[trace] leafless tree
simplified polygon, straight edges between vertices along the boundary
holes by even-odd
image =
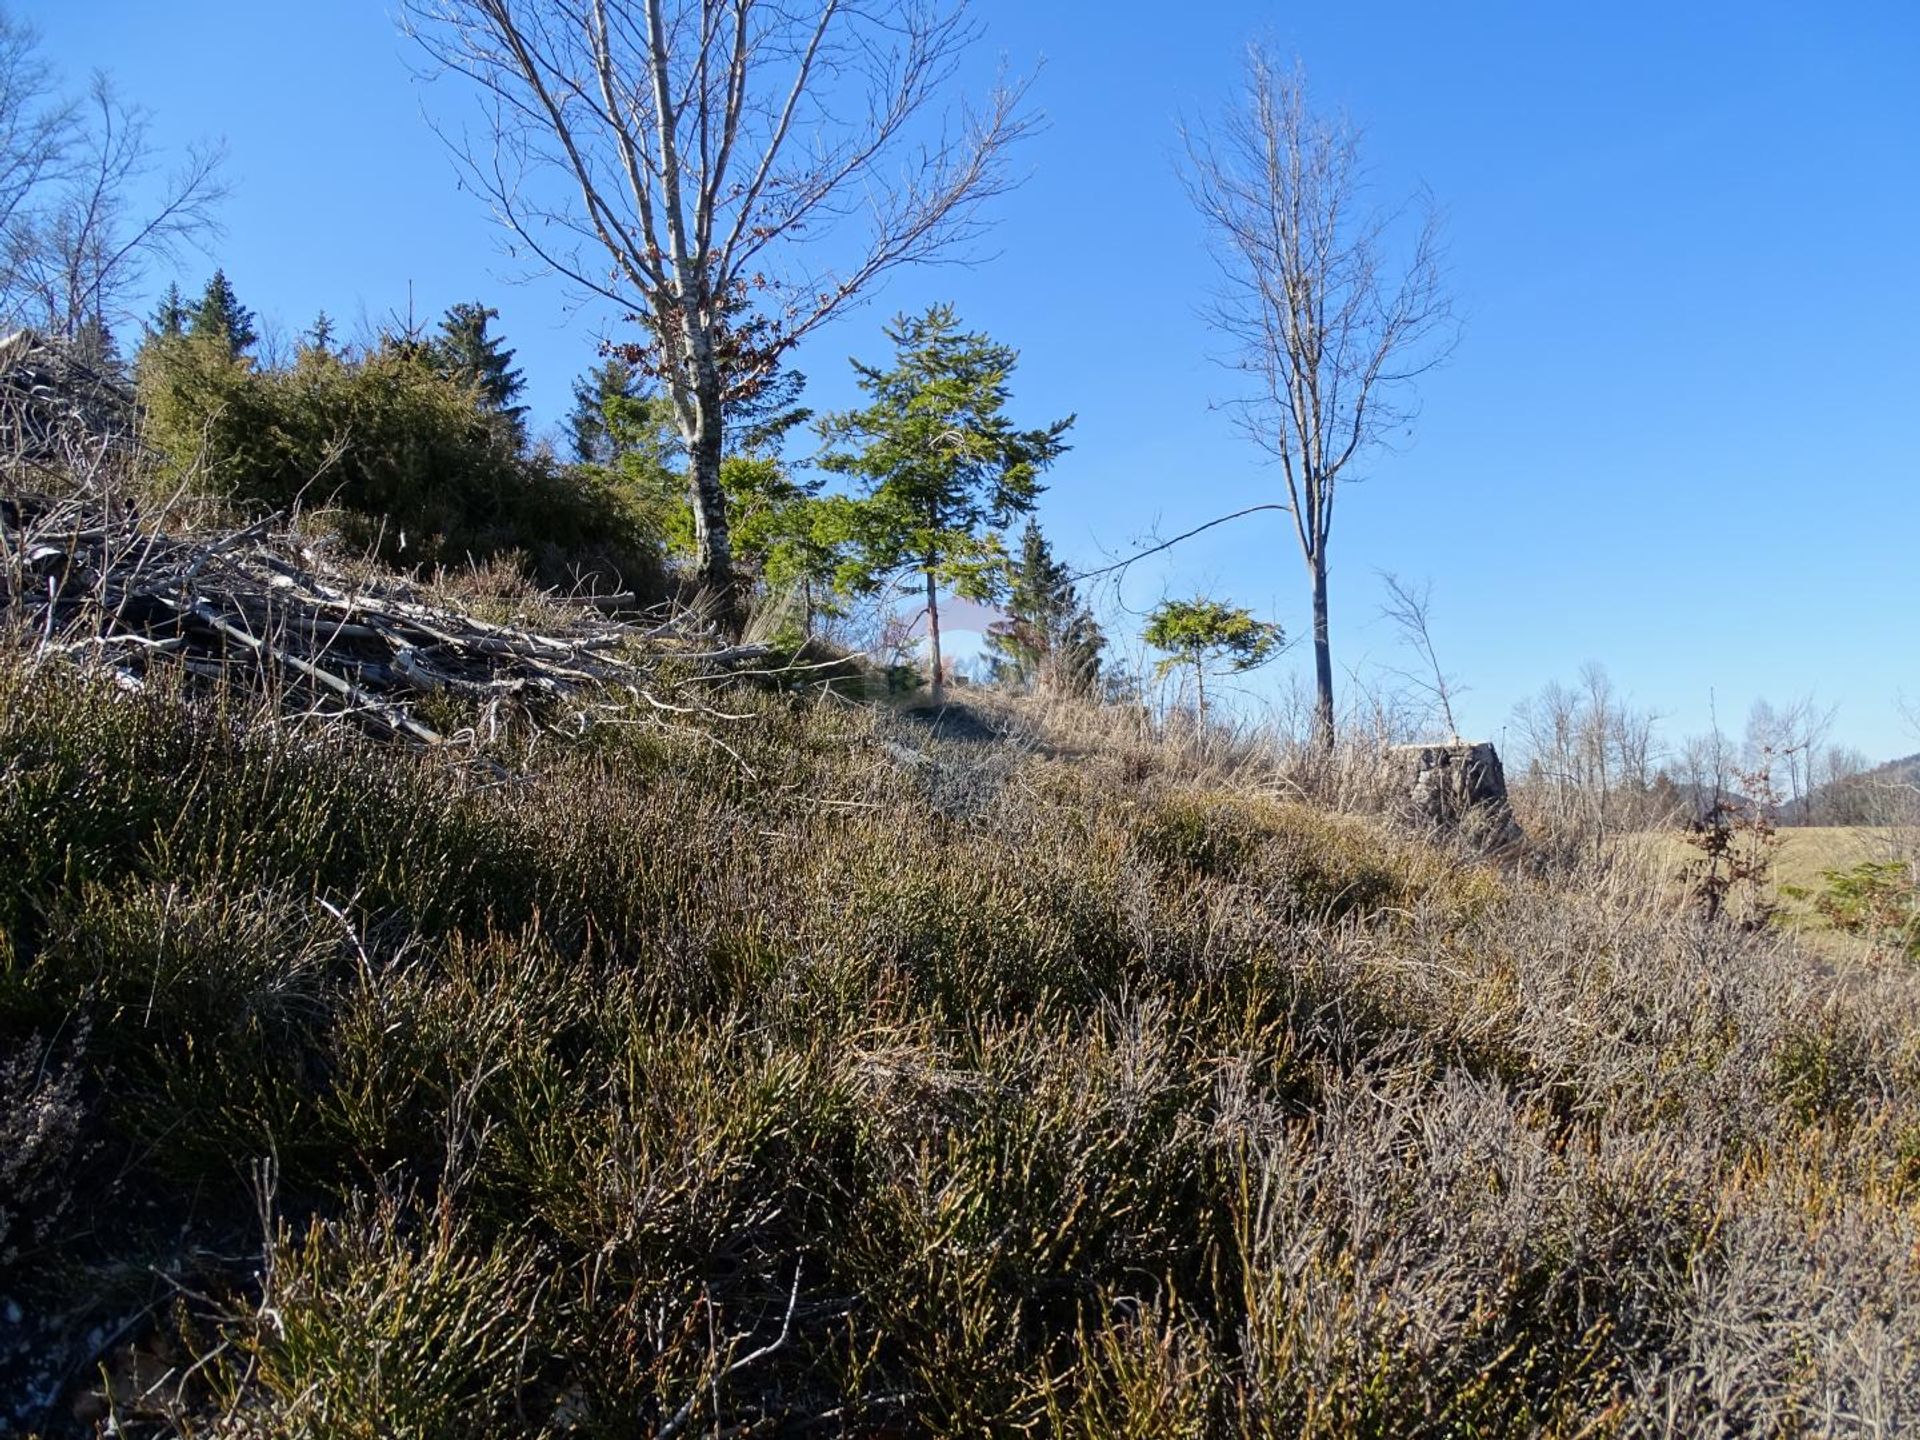
[[[37,54],[38,38],[32,29],[0,13],[0,234],[11,233],[14,218],[47,182],[64,177],[71,134],[77,119],[77,106],[59,95],[52,71]]]
[[[1733,745],[1717,724],[1705,732],[1689,736],[1681,747],[1678,770],[1690,819],[1701,819],[1732,791],[1736,779],[1737,761]]]
[[[1255,383],[1234,405],[1247,434],[1278,462],[1312,592],[1317,722],[1322,744],[1333,744],[1334,708],[1327,593],[1328,550],[1338,488],[1355,474],[1355,462],[1414,416],[1406,385],[1445,356],[1456,332],[1440,269],[1438,221],[1430,206],[1374,210],[1366,206],[1357,135],[1344,119],[1326,119],[1310,110],[1303,73],[1278,71],[1258,47],[1253,47],[1243,97],[1216,125],[1186,134],[1188,192],[1212,233],[1226,281],[1214,317],[1235,345],[1233,360]],[[1404,218],[1414,220],[1412,236],[1396,261],[1392,239]]]
[[[1420,660],[1422,669],[1418,671],[1391,671],[1423,694],[1444,723],[1450,739],[1459,740],[1459,733],[1451,702],[1457,692],[1455,682],[1441,668],[1433,642],[1429,620],[1431,605],[1431,582],[1425,582],[1416,588],[1383,571],[1380,576],[1389,596],[1381,611],[1383,617],[1393,622]]]
[[[1830,731],[1836,712],[1831,708],[1822,709],[1808,695],[1779,708],[1763,698],[1755,701],[1749,713],[1746,734],[1747,765],[1750,770],[1770,769],[1786,788],[1785,816],[1800,824],[1810,823],[1815,764],[1820,749]]]
[[[37,38],[31,30],[0,15],[0,319],[9,325],[28,325],[68,340],[87,340],[104,350],[112,328],[130,318],[127,303],[155,263],[176,260],[180,248],[213,231],[215,207],[224,196],[218,148],[195,148],[155,187],[150,181],[161,162],[148,111],[120,100],[107,76],[95,74],[82,101],[61,96],[52,73],[38,57]]]
[[[1867,825],[1873,822],[1873,808],[1870,803],[1872,788],[1861,780],[1874,767],[1865,754],[1851,747],[1835,745],[1828,747],[1813,759],[1811,766],[1812,802],[1809,806],[1808,822],[1824,825]]]
[[[467,77],[480,91],[487,120],[479,139],[445,130],[454,154],[521,247],[586,293],[612,302],[645,326],[651,341],[628,355],[662,377],[686,449],[700,579],[712,602],[731,618],[737,601],[720,471],[723,407],[756,391],[785,352],[897,266],[953,254],[982,232],[981,204],[1009,188],[1008,149],[1029,129],[1020,86],[999,86],[979,112],[938,115],[937,103],[976,33],[961,0],[825,0],[806,6],[775,0],[405,0],[408,28],[440,68]]]
[[[1577,689],[1552,682],[1534,698],[1516,707],[1512,721],[1518,740],[1517,771],[1531,807],[1552,825],[1584,832],[1596,856],[1604,852],[1609,834],[1645,827],[1667,817],[1658,812],[1666,805],[1656,784],[1657,716],[1634,707],[1617,692],[1602,666],[1590,663],[1582,668]],[[1703,744],[1686,761],[1697,771],[1706,772],[1716,763]]]

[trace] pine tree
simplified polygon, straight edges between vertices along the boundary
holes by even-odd
[[[616,464],[622,451],[608,420],[608,403],[640,399],[645,389],[640,370],[619,354],[610,355],[573,383],[574,405],[565,422],[574,457],[579,463],[607,466]]]
[[[1202,597],[1185,600],[1166,600],[1151,613],[1143,637],[1150,646],[1167,653],[1155,668],[1160,677],[1183,665],[1191,668],[1196,681],[1198,718],[1204,726],[1208,708],[1206,677],[1211,668],[1239,674],[1261,666],[1277,656],[1287,643],[1280,625],[1255,619],[1249,610]]]
[[[1018,430],[1004,413],[1017,353],[982,334],[962,332],[952,307],[941,305],[916,318],[899,317],[885,332],[897,352],[889,370],[855,362],[857,382],[872,402],[863,409],[825,417],[820,428],[828,444],[855,445],[824,456],[822,468],[856,477],[865,489],[858,508],[856,584],[873,590],[904,569],[920,573],[925,586],[934,700],[943,694],[938,595],[943,585],[972,600],[993,600],[1005,589],[1005,558],[1000,533],[1013,517],[1031,512],[1041,488],[1038,476],[1064,449],[1071,417],[1038,429]]]
[[[523,373],[511,367],[514,353],[499,336],[489,334],[489,322],[498,318],[498,310],[475,302],[459,302],[448,309],[441,322],[441,333],[432,346],[436,364],[443,374],[474,386],[484,408],[502,417],[516,446],[524,445],[526,407],[512,403],[525,387]]]
[[[1012,581],[1005,607],[1008,618],[989,627],[987,642],[997,674],[1023,684],[1036,684],[1073,693],[1086,693],[1097,683],[1105,637],[1090,612],[1082,605],[1064,564],[1058,562],[1037,522],[1030,517],[1023,534],[1020,558],[1012,567]]]
[[[149,332],[151,336],[174,338],[184,334],[190,317],[177,283],[170,283],[148,324]]]
[[[223,344],[229,355],[237,360],[258,340],[253,314],[239,303],[234,289],[222,270],[216,269],[191,317],[189,331],[193,336],[213,339]]]

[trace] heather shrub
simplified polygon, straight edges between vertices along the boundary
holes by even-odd
[[[41,1036],[14,1035],[15,1048],[0,1061],[0,1287],[7,1286],[16,1269],[38,1255],[43,1258],[74,1214],[74,1177],[83,1158],[85,1108],[79,1093],[81,1068]]]
[[[240,698],[153,681],[134,694],[56,663],[0,665],[0,1053],[55,1057],[4,1071],[3,1161],[35,1208],[7,1205],[14,1296],[57,1320],[73,1375],[92,1375],[88,1336],[132,1314],[164,1384],[101,1388],[123,1433],[413,1435],[808,1433],[1280,1436],[1770,1433],[1912,1423],[1920,1357],[1911,1202],[1920,1119],[1920,982],[1903,966],[1836,976],[1777,932],[1743,933],[1581,872],[1501,874],[1368,819],[1181,772],[1129,776],[1023,739],[947,739],[885,712],[736,687],[716,715],[693,684],[581,737],[490,741],[511,779],[277,718]]]

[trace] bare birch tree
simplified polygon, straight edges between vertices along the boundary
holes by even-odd
[[[1443,358],[1453,339],[1453,320],[1440,273],[1438,218],[1425,207],[1397,265],[1388,252],[1404,211],[1366,209],[1356,132],[1342,119],[1325,120],[1310,109],[1303,74],[1278,72],[1258,47],[1252,47],[1243,96],[1215,125],[1186,133],[1185,179],[1190,196],[1212,233],[1226,281],[1213,317],[1235,344],[1232,359],[1255,383],[1234,405],[1245,432],[1278,463],[1285,480],[1287,505],[1311,584],[1316,683],[1316,731],[1322,744],[1333,744],[1334,706],[1327,595],[1328,553],[1338,489],[1355,475],[1356,461],[1414,415],[1405,384]]]
[[[107,348],[112,328],[130,318],[128,303],[155,263],[166,264],[214,230],[215,209],[226,192],[219,175],[222,153],[218,146],[193,148],[166,176],[155,176],[161,161],[147,110],[122,100],[105,74],[94,75],[83,100],[61,95],[53,72],[39,59],[36,33],[0,14],[0,321]]]
[[[662,378],[687,455],[699,578],[711,604],[737,621],[731,548],[720,476],[723,407],[755,393],[787,351],[895,267],[951,253],[981,233],[981,203],[1008,189],[1007,150],[1028,128],[1019,87],[998,87],[978,113],[938,114],[938,101],[976,33],[961,0],[823,0],[808,6],[774,0],[404,0],[409,29],[439,66],[478,85],[488,120],[480,140],[445,132],[466,172],[525,251],[585,292],[609,300],[646,327],[651,342],[626,353]]]
[[[1537,818],[1570,837],[1578,833],[1597,858],[1604,854],[1608,835],[1660,822],[1671,803],[1655,784],[1659,748],[1656,737],[1657,715],[1634,707],[1617,691],[1602,666],[1590,662],[1580,670],[1577,688],[1551,682],[1532,698],[1516,706],[1512,716],[1519,788],[1526,791]],[[1716,786],[1725,770],[1725,750],[1708,751],[1697,742],[1687,760],[1696,777],[1713,766]]]

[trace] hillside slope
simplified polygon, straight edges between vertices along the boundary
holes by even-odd
[[[616,714],[573,739],[502,736],[493,748],[510,781],[154,679],[136,694],[68,665],[0,665],[0,1385],[16,1432],[217,1435],[1447,1435],[1891,1432],[1920,1426],[1920,980],[1897,971],[1830,976],[1778,938],[1709,932],[1596,887],[1523,883],[1352,817],[1182,778],[1164,756],[1059,755],[1039,737],[969,727],[955,740],[887,711],[739,690]]]

